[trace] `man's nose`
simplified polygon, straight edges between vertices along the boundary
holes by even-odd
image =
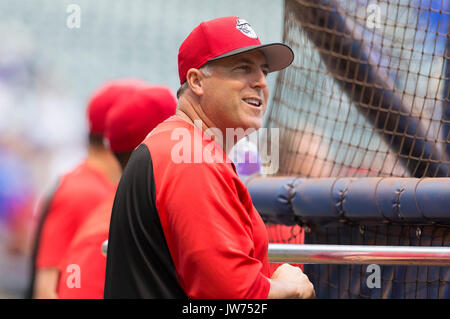
[[[267,79],[265,74],[263,70],[262,69],[258,69],[260,70],[257,70],[254,78],[252,83],[252,87],[263,89],[267,87]]]

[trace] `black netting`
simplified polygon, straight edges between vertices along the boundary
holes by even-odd
[[[450,177],[450,108],[449,104],[450,86],[450,46],[449,33],[450,3],[442,0],[349,1],[341,0],[285,0],[284,42],[291,46],[295,53],[294,64],[278,75],[273,104],[267,117],[266,127],[280,129],[279,168],[278,175],[294,175],[302,177],[356,177],[379,176],[414,177]],[[450,298],[449,267],[428,267],[382,266],[382,288],[373,290],[365,286],[366,266],[307,265],[305,269],[313,280],[320,298]],[[311,225],[311,231],[305,234],[305,243],[399,245],[449,245],[448,228],[439,226],[422,226],[420,236],[415,236],[419,225],[373,225],[369,227],[362,220],[360,224],[329,228]],[[286,242],[284,237],[273,231],[269,233],[271,242]],[[297,230],[298,236],[289,238],[289,243],[302,242],[303,232]],[[286,226],[268,226],[273,228]]]

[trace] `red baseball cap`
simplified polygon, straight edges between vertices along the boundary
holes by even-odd
[[[290,65],[294,58],[293,51],[287,45],[280,43],[261,44],[261,43],[256,33],[247,21],[235,16],[225,17],[203,22],[192,31],[180,46],[178,56],[178,65],[180,84],[183,84],[186,80],[187,71],[191,68],[199,68],[209,61],[220,59],[252,50],[259,50],[265,55],[269,68],[269,72],[278,71]]]
[[[92,134],[96,134],[103,135],[105,128],[105,121],[107,113],[114,104],[125,95],[132,94],[138,89],[150,86],[146,82],[136,79],[120,79],[107,82],[97,89],[92,95],[88,103],[87,114],[89,125],[89,132]]]
[[[162,86],[153,86],[148,88],[138,90],[130,96],[120,99],[114,107],[107,115],[105,129],[105,138],[109,141],[110,149],[114,152],[122,152],[134,150],[157,125],[175,114],[177,102],[174,94],[169,88]]]

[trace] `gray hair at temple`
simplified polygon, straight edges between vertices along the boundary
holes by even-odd
[[[205,77],[208,77],[212,75],[212,71],[213,67],[210,63],[206,63],[206,64],[199,68],[199,69]],[[181,98],[180,97],[183,93],[188,87],[189,86],[188,81],[185,81],[180,87],[177,91],[177,99]]]

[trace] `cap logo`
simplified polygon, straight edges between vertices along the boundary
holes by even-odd
[[[242,19],[238,19],[237,22],[236,29],[237,29],[242,32],[242,33],[248,37],[255,39],[259,37],[257,35],[256,33],[251,26],[246,20]]]

